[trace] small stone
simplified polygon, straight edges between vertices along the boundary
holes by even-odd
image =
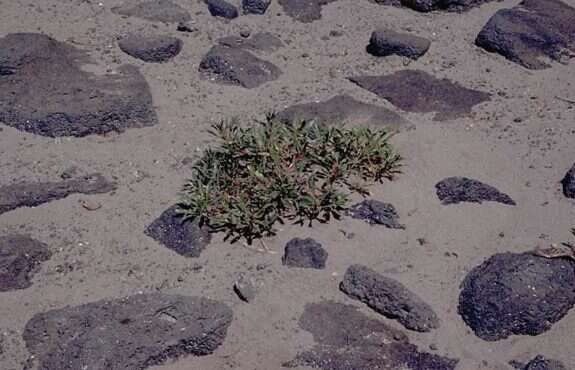
[[[233,5],[224,0],[206,0],[207,6],[208,4],[208,9],[211,15],[216,17],[220,17],[228,19],[233,19],[238,17],[239,15],[238,9]]]
[[[94,211],[99,209],[103,206],[100,203],[93,200],[85,199],[80,199],[79,202],[83,208],[89,211]]]
[[[146,62],[157,63],[161,63],[166,62],[178,55],[182,49],[183,43],[180,39],[174,37],[162,35],[158,36],[150,36],[130,35],[121,39],[118,43],[119,46],[122,51],[131,56]]]
[[[414,60],[419,58],[427,52],[430,46],[431,42],[427,39],[409,34],[400,33],[386,29],[378,29],[372,33],[369,44],[367,47],[367,52],[375,56],[382,57],[392,55],[397,55],[407,57]]]
[[[177,31],[181,32],[185,32],[189,33],[197,31],[197,29],[192,23],[188,22],[179,22],[177,26]]]
[[[287,243],[282,261],[283,265],[291,267],[305,268],[324,269],[328,254],[322,247],[320,243],[311,238],[304,239],[294,238]]]
[[[242,7],[244,14],[256,14],[260,15],[265,13],[269,6],[271,2],[271,0],[242,0]]]
[[[571,198],[575,198],[575,164],[572,164],[574,165],[570,168],[561,181],[563,189],[563,193],[566,197]]]
[[[546,359],[543,355],[538,355],[528,363],[525,366],[522,370],[567,370],[564,364],[559,361],[551,359]]]
[[[126,0],[122,5],[111,8],[112,13],[130,17],[135,17],[151,21],[171,23],[188,21],[190,18],[190,14],[183,8],[169,0]]]
[[[250,303],[254,299],[256,294],[256,290],[251,280],[247,278],[242,275],[235,281],[233,287],[234,291],[240,299],[246,302]]]
[[[399,216],[393,205],[375,200],[365,200],[352,206],[348,212],[353,218],[365,220],[367,222],[371,224],[383,225],[389,228],[396,229],[405,229],[405,226],[399,223]]]

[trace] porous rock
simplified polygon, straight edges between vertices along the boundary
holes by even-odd
[[[497,202],[509,205],[516,205],[515,201],[508,195],[499,191],[494,187],[486,184],[477,180],[464,177],[450,177],[442,180],[436,184],[437,195],[443,204],[456,204],[462,202],[470,202],[481,203],[485,201],[490,201]]]
[[[146,62],[157,63],[166,62],[180,53],[183,43],[180,39],[173,37],[164,35],[150,36],[144,36],[132,34],[121,39],[118,43],[119,46],[122,51],[131,56]]]
[[[398,229],[405,229],[404,225],[399,223],[399,215],[392,204],[374,200],[365,200],[352,206],[347,212],[354,218],[364,220],[370,224],[383,225],[389,228]]]
[[[409,34],[396,32],[388,29],[378,29],[372,33],[367,50],[372,55],[380,57],[392,55],[397,55],[407,57],[414,60],[419,58],[427,52],[430,46],[431,42],[424,38]]]
[[[208,9],[211,15],[216,17],[220,17],[228,19],[233,19],[238,17],[239,13],[237,7],[230,3],[224,0],[206,0],[207,6],[208,4]]]
[[[321,7],[336,0],[279,0],[279,3],[282,7],[286,14],[295,20],[304,23],[310,23],[316,20],[321,19]]]
[[[10,235],[0,236],[0,292],[29,288],[32,284],[32,279],[41,264],[46,261],[51,257],[51,253],[45,244],[27,236],[18,234],[8,234]]]
[[[287,243],[282,261],[283,264],[290,267],[324,269],[328,255],[328,254],[323,248],[321,244],[311,238],[302,239],[298,238],[294,238]]]
[[[271,0],[242,0],[242,9],[245,14],[259,14],[257,15],[265,14],[271,2]]]
[[[575,198],[575,164],[573,164],[573,165],[567,172],[561,181],[564,195],[569,198]]]

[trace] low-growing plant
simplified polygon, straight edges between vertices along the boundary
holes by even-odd
[[[249,245],[255,239],[272,235],[276,232],[274,225],[283,223],[287,220],[297,223],[327,222],[332,218],[338,219],[345,208],[351,192],[368,195],[367,184],[393,178],[399,171],[401,159],[389,142],[392,133],[384,129],[372,129],[364,127],[347,128],[340,126],[328,126],[311,121],[296,122],[289,124],[280,121],[272,114],[254,126],[245,128],[241,127],[234,121],[224,121],[212,126],[210,133],[219,140],[219,146],[205,150],[201,158],[195,162],[191,179],[184,185],[180,206],[185,219],[199,220],[200,225],[206,225],[215,231],[222,231],[234,242],[244,237]]]

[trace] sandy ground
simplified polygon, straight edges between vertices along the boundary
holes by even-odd
[[[575,64],[555,64],[548,70],[531,71],[473,46],[473,39],[497,9],[514,6],[518,1],[490,3],[462,14],[427,14],[355,0],[340,0],[323,7],[323,19],[309,24],[293,22],[274,1],[265,16],[243,16],[230,22],[211,17],[202,2],[186,0],[174,1],[189,10],[199,31],[187,34],[175,31],[176,26],[114,15],[108,10],[121,1],[42,0],[0,0],[0,36],[16,32],[41,32],[89,51],[96,63],[88,68],[97,73],[126,62],[138,66],[150,85],[160,124],[149,128],[131,129],[118,135],[52,139],[25,133],[3,125],[0,134],[0,182],[5,185],[18,180],[34,181],[57,180],[60,173],[71,166],[115,178],[120,185],[115,193],[89,196],[75,195],[34,208],[21,208],[0,216],[0,231],[26,233],[48,244],[54,256],[42,266],[29,289],[0,293],[0,329],[3,339],[0,369],[21,369],[28,354],[20,335],[26,322],[37,312],[104,299],[154,291],[214,298],[231,306],[235,316],[224,344],[212,355],[200,358],[190,357],[156,368],[167,370],[202,369],[275,369],[314,342],[310,334],[298,328],[298,319],[306,303],[332,300],[354,304],[371,317],[379,316],[337,290],[345,269],[352,263],[362,263],[402,282],[432,306],[441,319],[441,328],[424,334],[408,332],[410,340],[425,350],[437,345],[436,353],[460,359],[458,369],[510,369],[509,360],[527,360],[540,353],[575,368],[575,310],[540,336],[516,336],[493,343],[476,338],[457,313],[459,284],[469,270],[496,252],[524,250],[569,238],[575,215],[575,204],[562,196],[559,181],[575,160],[574,136],[575,106],[555,97],[575,99]],[[490,101],[475,107],[472,116],[445,122],[432,121],[432,115],[400,113],[417,127],[396,136],[393,141],[405,159],[403,173],[395,181],[373,188],[373,198],[394,203],[407,230],[382,229],[351,218],[314,228],[287,226],[275,237],[265,241],[276,254],[263,254],[223,242],[218,236],[198,258],[182,258],[143,234],[145,227],[176,200],[176,195],[191,170],[186,160],[210,143],[205,131],[212,122],[231,116],[250,118],[300,102],[323,100],[340,93],[398,111],[392,105],[346,80],[350,75],[391,73],[407,67],[399,56],[376,60],[364,51],[370,33],[379,25],[408,30],[433,41],[428,55],[408,65],[494,95]],[[199,77],[197,65],[218,37],[238,34],[243,29],[274,33],[288,45],[266,58],[284,71],[280,78],[253,90],[214,84]],[[442,206],[435,195],[434,185],[447,176],[471,176],[494,186],[517,201],[515,208],[493,203]],[[165,32],[184,39],[182,54],[167,64],[146,64],[121,53],[116,44],[116,37],[131,32]],[[326,270],[292,270],[280,265],[284,244],[293,237],[314,237],[329,253]],[[233,280],[243,271],[258,279],[259,289],[256,300],[249,304],[241,302],[232,291]],[[100,202],[103,208],[89,213],[79,204],[81,198]],[[343,35],[322,40],[331,30],[343,30]],[[348,240],[342,231],[356,234]],[[423,238],[428,242],[421,246],[416,239]],[[399,329],[398,323],[381,318]]]

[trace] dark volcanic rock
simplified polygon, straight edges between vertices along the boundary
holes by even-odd
[[[309,366],[326,370],[348,370],[352,369],[373,370],[377,369],[382,370],[410,369],[415,370],[453,370],[459,361],[440,356],[419,352],[416,346],[409,343],[405,334],[365,315],[352,306],[333,302],[323,302],[319,303],[307,304],[299,322],[300,327],[312,334],[317,345],[311,349],[298,354],[294,360],[284,364],[285,367]]]
[[[575,198],[575,164],[574,164],[565,175],[561,182],[562,184],[563,189],[563,193],[566,197],[571,198]]]
[[[144,233],[166,247],[185,257],[199,257],[201,253],[211,241],[211,235],[205,227],[200,228],[196,221],[184,220],[182,216],[178,211],[178,206],[174,205],[166,210],[155,220],[148,226]]]
[[[440,181],[435,185],[438,198],[441,200],[442,204],[455,204],[461,202],[470,202],[481,203],[484,201],[492,201],[510,205],[516,205],[515,201],[505,194],[493,187],[476,180],[464,177],[450,177]]]
[[[281,73],[280,69],[273,64],[257,57],[245,50],[219,45],[215,45],[202,60],[200,64],[199,70],[206,78],[221,83],[233,85],[238,85],[247,88],[254,88],[264,83],[277,79]]]
[[[437,112],[434,118],[436,120],[447,120],[457,118],[469,114],[474,106],[488,100],[491,95],[487,93],[466,88],[447,79],[438,79],[422,71],[414,70],[402,70],[387,76],[365,76],[351,77],[350,81],[388,101],[392,104],[406,111],[422,113]]]
[[[541,69],[551,67],[541,57],[546,57],[556,61],[562,61],[567,51],[575,52],[575,9],[557,0],[524,0],[517,6],[511,9],[503,9],[496,12],[477,36],[475,43],[488,51],[498,53],[511,61],[530,69]]]
[[[51,137],[66,136],[83,136],[91,134],[101,134],[113,131],[121,131],[127,128],[150,126],[157,123],[157,117],[153,107],[151,94],[147,82],[135,67],[126,65],[119,68],[117,74],[97,75],[82,70],[81,66],[91,61],[87,54],[67,44],[59,42],[45,35],[29,33],[19,33],[0,38],[0,66],[10,69],[11,73],[0,76],[0,121],[20,130]]]
[[[479,6],[483,4],[495,0],[401,0],[401,4],[406,7],[422,12],[428,12],[438,10],[443,10],[451,12],[463,12],[475,7]]]
[[[371,54],[379,57],[383,56],[396,55],[407,57],[415,60],[424,55],[429,49],[431,42],[424,38],[409,34],[400,33],[386,29],[378,29],[372,33],[367,50]]]
[[[396,131],[400,131],[400,128],[411,127],[410,123],[397,114],[385,108],[374,105],[361,102],[347,95],[338,95],[322,102],[317,102],[297,104],[287,108],[277,114],[278,118],[286,123],[295,122],[302,120],[314,120],[318,122],[327,124],[340,123],[344,123],[353,125],[384,126]]]
[[[538,335],[550,329],[552,324],[560,320],[575,305],[575,262],[565,258],[550,258],[540,257],[527,253],[517,254],[511,253],[495,254],[480,265],[471,270],[462,283],[462,289],[459,299],[459,312],[463,319],[473,330],[478,337],[488,341],[504,339],[511,335]]]
[[[115,184],[106,180],[101,174],[92,174],[81,177],[55,182],[19,183],[0,187],[0,215],[11,210],[21,207],[33,207],[55,200],[61,199],[75,193],[88,194],[97,194],[110,192],[116,188]]]
[[[228,19],[233,19],[238,17],[239,13],[237,7],[231,4],[224,0],[205,0],[209,11],[212,16],[220,17]]]
[[[201,356],[211,354],[225,339],[228,327],[232,320],[232,311],[224,304],[206,298],[159,294],[137,295],[125,298],[99,301],[78,306],[54,310],[35,315],[26,325],[23,335],[28,350],[32,354],[40,369],[61,370],[77,370],[85,368],[88,363],[90,368],[96,370],[143,369],[164,363],[168,360],[190,355]]]
[[[48,260],[52,255],[45,244],[24,235],[12,234],[13,235],[0,236],[0,292],[8,291],[27,288],[32,285],[31,279],[37,271],[40,264]]]
[[[544,356],[538,355],[532,360],[527,364],[525,366],[522,370],[568,370],[560,361],[550,359],[546,359]]]
[[[282,7],[285,13],[292,18],[299,22],[308,23],[312,22],[321,18],[321,7],[336,0],[279,0],[279,3]]]
[[[399,223],[399,216],[393,205],[388,203],[384,203],[376,200],[365,200],[352,206],[348,212],[353,218],[365,220],[367,222],[371,224],[383,225],[389,228],[400,229],[405,229],[405,226]]]
[[[282,261],[283,265],[286,265],[290,267],[324,269],[328,254],[323,248],[322,245],[311,238],[304,239],[294,238],[287,243]]]
[[[132,57],[148,62],[159,63],[168,61],[180,53],[183,45],[182,41],[177,38],[169,36],[149,36],[131,35],[121,39],[118,43],[121,50]]]
[[[244,14],[265,14],[265,13],[271,2],[271,0],[242,0],[242,7]]]
[[[257,33],[249,38],[247,38],[236,36],[230,36],[219,39],[218,43],[224,46],[229,47],[244,49],[257,52],[273,52],[284,46],[283,42],[275,36],[266,32]]]
[[[127,0],[121,5],[111,9],[112,12],[120,15],[135,17],[147,20],[170,23],[185,22],[190,20],[191,18],[190,14],[183,8],[169,0]]]
[[[426,332],[439,327],[439,320],[432,308],[420,298],[396,280],[386,277],[362,265],[353,265],[348,268],[340,285],[340,290],[352,298],[362,301],[374,310],[388,318],[396,320],[408,329],[421,332]]]

